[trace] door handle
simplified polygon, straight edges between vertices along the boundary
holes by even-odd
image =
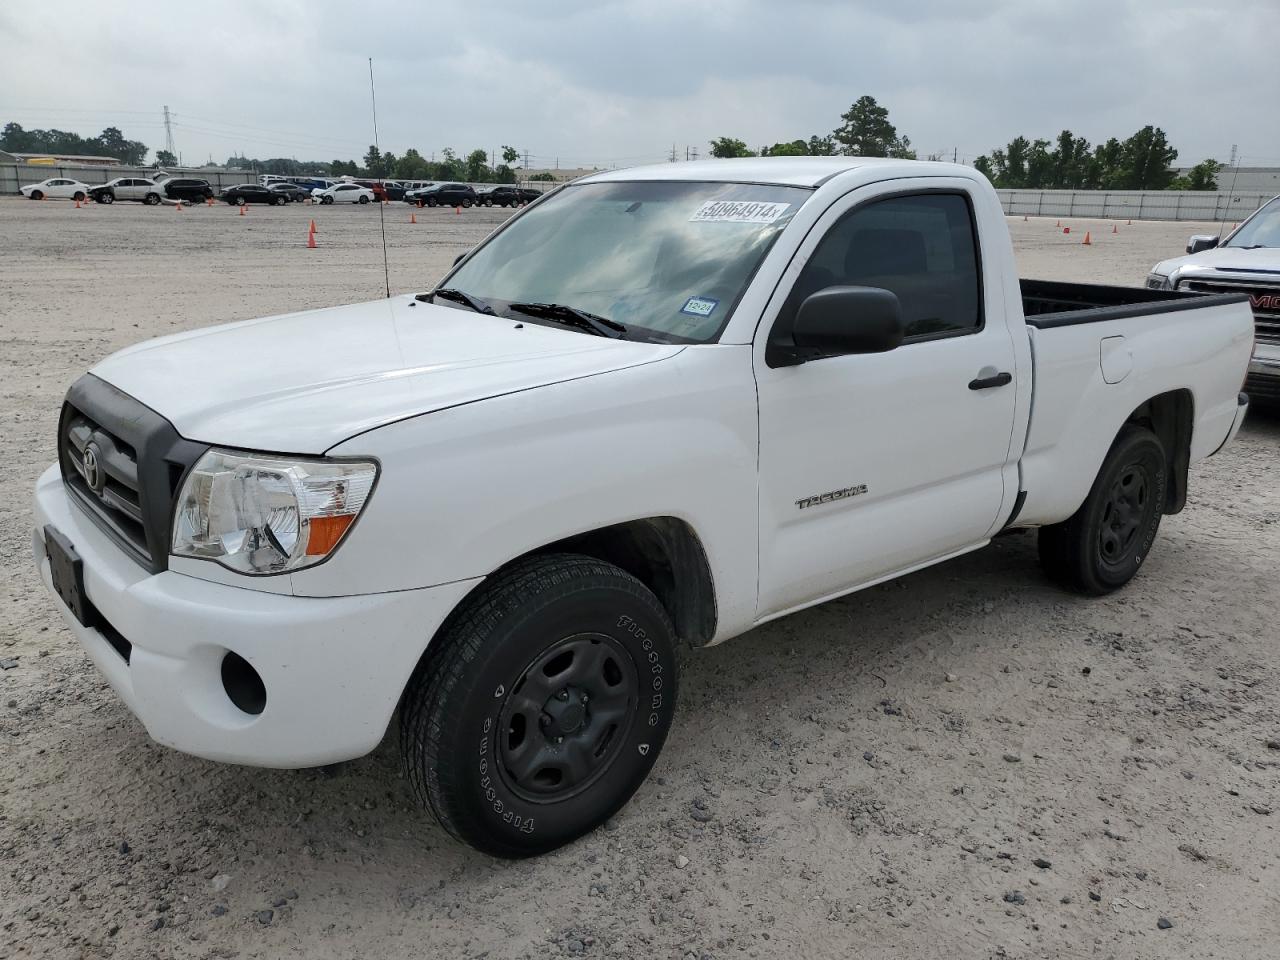
[[[972,380],[968,383],[969,390],[980,390],[1004,386],[1012,382],[1013,378],[1012,374],[1008,372],[1001,372],[991,376],[980,377]]]

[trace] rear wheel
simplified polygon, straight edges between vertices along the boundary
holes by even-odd
[[[80,191],[76,191],[73,195],[73,201],[80,202],[85,200],[86,196],[84,192]]]
[[[416,793],[452,835],[489,854],[521,858],[554,849],[593,829],[619,809],[643,782],[664,742],[673,717],[677,682],[672,628],[665,610],[645,585],[613,565],[584,556],[563,554],[530,558],[496,574],[454,614],[433,643],[432,653],[408,685],[401,717],[401,744],[408,775]]]
[[[156,193],[148,193],[143,200],[146,205],[158,205],[161,201],[161,197]]]
[[[1165,504],[1168,484],[1168,466],[1164,448],[1154,433],[1145,427],[1127,424],[1113,444],[1083,505],[1067,521],[1041,528],[1038,540],[1039,556],[1046,573],[1064,586],[1086,594],[1100,595],[1114,591],[1131,580],[1146,559],[1156,535]]]
[[[365,195],[361,195],[358,202],[361,204],[366,204],[369,202],[369,198]]]

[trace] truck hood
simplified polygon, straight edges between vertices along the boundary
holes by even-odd
[[[476,314],[466,310],[417,302],[408,295],[381,301],[303,312],[203,329],[144,342],[105,359],[90,371],[160,413],[187,439],[218,445],[285,453],[318,454],[352,436],[390,422],[475,401],[652,362],[677,354],[683,347],[602,338],[576,331]]]
[[[1280,274],[1280,247],[1249,249],[1227,247],[1203,251],[1195,254],[1169,259],[1159,263],[1153,268],[1153,272],[1168,276],[1174,273],[1209,273],[1217,271],[1228,273],[1237,271],[1262,272],[1260,279],[1267,279],[1266,273]]]

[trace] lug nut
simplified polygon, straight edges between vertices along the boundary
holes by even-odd
[[[567,689],[563,689],[557,694],[557,698],[562,701],[566,701],[570,698]]]

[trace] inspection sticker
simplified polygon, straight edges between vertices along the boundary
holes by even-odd
[[[727,222],[769,224],[783,216],[792,204],[775,202],[737,201],[706,201],[690,218],[690,222]]]
[[[703,318],[710,316],[717,306],[719,301],[715,299],[698,297],[690,297],[679,312]]]

